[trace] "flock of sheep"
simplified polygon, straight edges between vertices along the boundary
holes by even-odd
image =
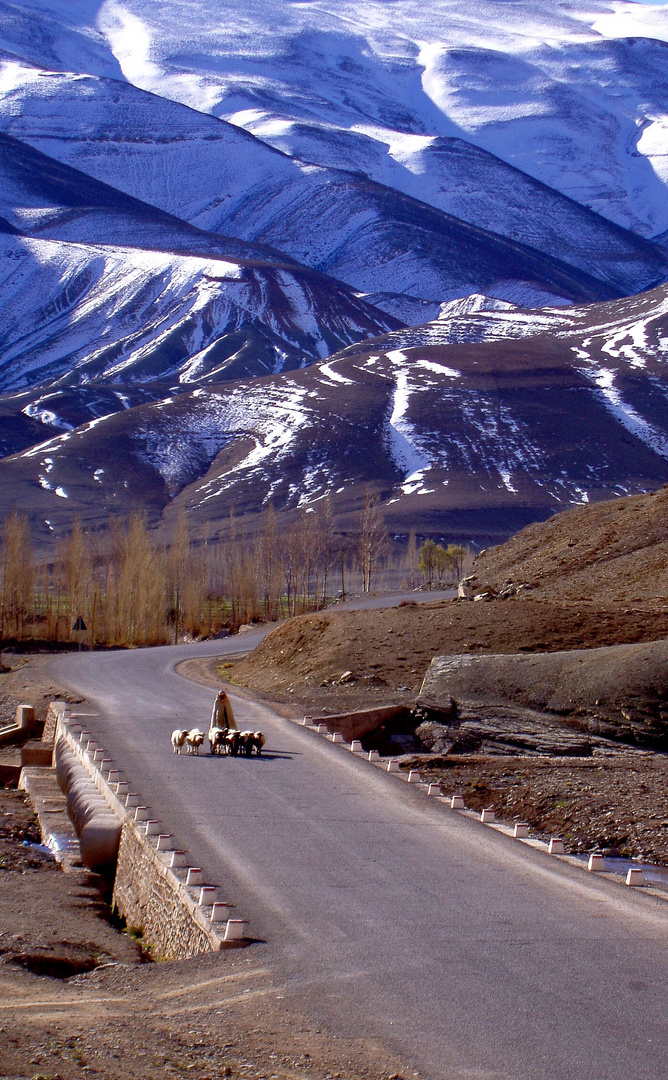
[[[228,754],[235,756],[242,754],[250,757],[254,749],[259,756],[266,740],[262,731],[240,731],[228,728],[212,727],[208,733],[211,754]],[[180,754],[184,746],[188,754],[199,755],[199,748],[203,745],[205,736],[201,729],[195,728],[189,731],[184,729],[175,729],[171,735],[171,741],[173,753]]]
[[[219,691],[214,702],[210,722],[208,736],[211,754],[229,754],[235,757],[241,753],[251,757],[253,750],[260,755],[265,742],[265,737],[261,731],[238,731],[230,700],[224,691]],[[171,742],[173,753],[180,754],[185,744],[187,754],[197,755],[205,737],[203,732],[198,727],[191,730],[177,729],[171,733]]]

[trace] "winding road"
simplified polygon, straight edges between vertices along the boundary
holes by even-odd
[[[168,737],[174,727],[206,726],[214,693],[176,674],[175,665],[187,657],[224,654],[253,645],[260,635],[253,631],[244,637],[193,646],[72,655],[54,661],[54,676],[96,704],[101,713],[86,723],[165,827],[248,922],[256,949],[307,1003],[311,1015],[339,1033],[388,1044],[430,1080],[667,1080],[668,1073],[668,902],[598,879],[433,803],[400,781],[256,703],[232,698],[241,727],[262,728],[268,737],[264,756],[252,759],[173,756]]]

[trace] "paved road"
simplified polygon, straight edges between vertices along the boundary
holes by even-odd
[[[253,947],[307,999],[311,1013],[341,1032],[387,1042],[434,1080],[665,1080],[668,1073],[668,903],[593,878],[429,802],[405,785],[263,707],[238,699],[233,702],[242,726],[261,727],[267,734],[266,757],[249,759],[172,756],[168,736],[174,726],[205,725],[214,694],[174,673],[174,664],[185,657],[238,650],[238,638],[208,645],[62,657],[54,663],[55,675],[98,703],[101,716],[88,724],[159,818],[250,924],[251,933],[264,942]]]

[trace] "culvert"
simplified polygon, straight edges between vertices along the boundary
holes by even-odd
[[[56,743],[54,756],[58,783],[67,798],[67,809],[79,839],[82,863],[88,868],[98,873],[111,874],[116,868],[122,825],[71,750],[67,746],[65,740],[61,738]]]

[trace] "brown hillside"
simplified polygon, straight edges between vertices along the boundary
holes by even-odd
[[[546,599],[590,599],[594,601],[623,601],[668,599],[668,485],[655,492],[574,508],[547,521],[527,527],[503,545],[486,550],[475,561],[471,577],[466,583],[468,595],[474,595],[488,590],[497,593],[526,584]]]
[[[457,601],[403,605],[395,609],[338,612],[333,610],[285,623],[272,633],[247,660],[227,667],[224,674],[270,698],[302,704],[307,709],[329,711],[384,701],[409,699],[418,691],[433,656],[471,652],[480,653],[548,652],[656,640],[668,636],[668,486],[655,493],[576,508],[525,529],[509,541],[478,556],[467,586],[469,594],[513,592],[507,599],[496,596],[485,604]]]
[[[273,700],[294,702],[308,711],[336,711],[342,708],[370,707],[377,703],[414,699],[433,656],[446,654],[540,652],[655,640],[668,636],[668,602],[635,604],[621,608],[620,604],[541,600],[528,597],[479,603],[455,601],[406,605],[385,610],[328,612],[288,621],[277,628],[243,661],[223,666],[222,675]]]

